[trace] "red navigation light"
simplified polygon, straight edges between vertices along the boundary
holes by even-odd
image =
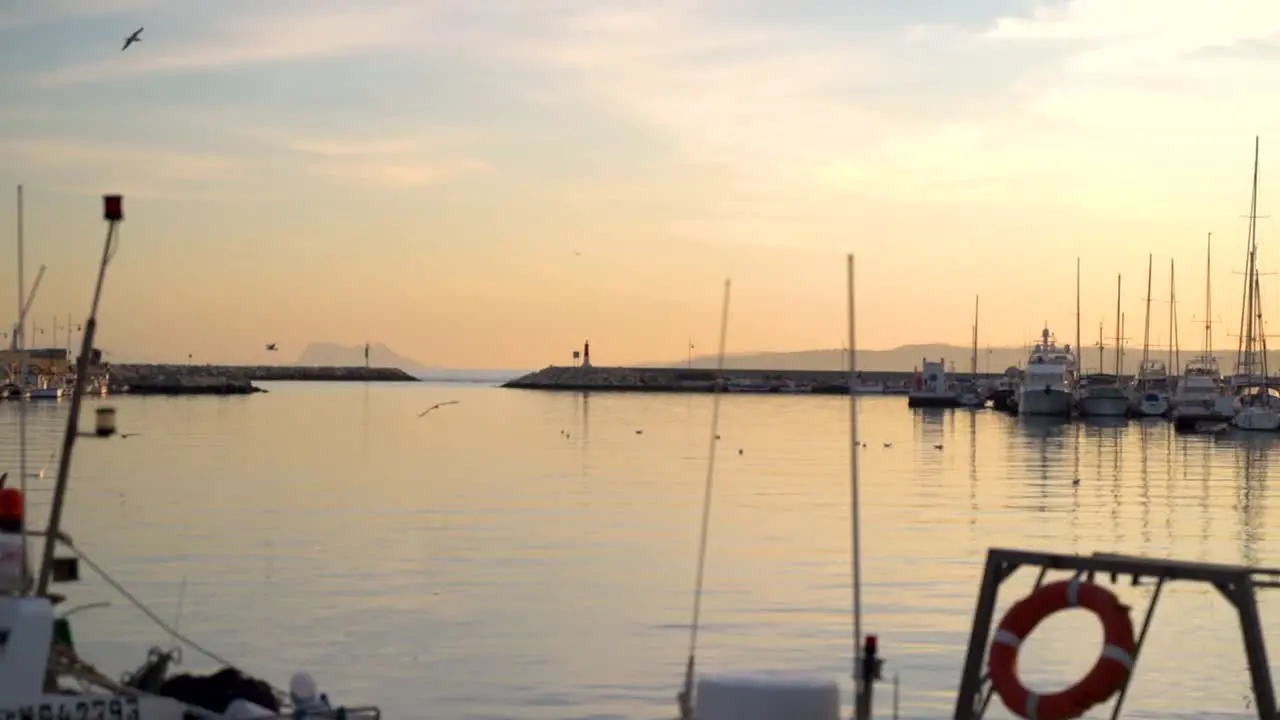
[[[110,221],[119,221],[123,219],[122,195],[106,195],[103,197],[104,207],[104,219]]]
[[[23,518],[24,510],[23,497],[21,491],[15,488],[2,488],[0,491],[0,521],[19,521]]]
[[[868,634],[865,639],[865,651],[867,655],[875,654],[878,646],[878,637],[874,634]]]

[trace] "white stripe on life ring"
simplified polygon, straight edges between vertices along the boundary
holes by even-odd
[[[1113,644],[1108,644],[1104,646],[1101,656],[1112,660],[1122,665],[1127,671],[1131,672],[1133,668],[1134,662],[1132,656],[1125,650]]]
[[[1019,647],[1021,640],[1016,634],[1006,629],[998,629],[992,640],[993,644],[997,643],[1005,645],[1015,649]]]
[[[1037,720],[1037,715],[1039,696],[1035,693],[1029,691],[1027,696],[1026,715],[1026,720]]]

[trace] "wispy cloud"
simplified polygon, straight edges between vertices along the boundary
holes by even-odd
[[[144,35],[144,44],[126,53],[104,46],[103,57],[74,64],[37,76],[36,83],[48,85],[75,84],[135,75],[232,68],[266,63],[337,57],[365,52],[391,52],[412,47],[412,41],[430,29],[431,5],[407,2],[380,3],[376,10],[350,3],[319,2],[301,3],[284,0],[267,5],[257,3],[247,6],[234,0],[202,21],[199,27],[181,33],[162,27],[149,28]]]
[[[79,0],[6,0],[0,4],[0,29],[22,27],[42,24],[99,18],[138,12],[163,5],[165,0],[94,0],[90,3]]]
[[[0,142],[0,163],[23,169],[25,181],[69,192],[95,194],[107,189],[125,190],[131,197],[170,198],[210,197],[236,194],[236,185],[246,177],[244,166],[234,158],[142,144],[87,142],[55,137]]]

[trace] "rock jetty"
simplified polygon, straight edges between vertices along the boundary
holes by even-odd
[[[720,373],[710,370],[675,368],[640,368],[592,366],[582,367],[551,366],[505,383],[502,387],[523,389],[634,392],[713,392],[718,386],[730,391],[761,392],[794,392],[824,394],[848,394],[848,371],[799,371],[726,369]],[[906,392],[916,373],[893,371],[863,371],[859,373],[863,385],[883,387],[887,393]],[[969,374],[954,374],[955,379],[967,378]],[[979,373],[979,378],[988,377]]]
[[[253,382],[280,381],[416,382],[418,379],[397,368],[278,366],[238,366],[175,364],[111,364],[109,368],[109,391],[113,394],[165,395],[226,395],[247,394],[264,391]]]

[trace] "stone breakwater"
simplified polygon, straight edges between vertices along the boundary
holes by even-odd
[[[786,392],[828,394],[847,394],[849,390],[849,373],[845,371],[799,371],[726,369],[722,371],[676,368],[582,367],[551,366],[505,383],[502,387],[523,389],[634,392],[711,392],[721,387],[729,391],[758,392]],[[908,371],[860,371],[861,385],[858,392],[906,393],[916,373]],[[958,380],[969,378],[968,374],[956,373],[952,377]],[[979,374],[977,378],[997,377]]]
[[[200,394],[219,395],[249,394],[264,391],[253,382],[279,381],[418,382],[416,378],[401,370],[392,368],[284,366],[238,366],[175,364],[110,364],[109,369],[109,391],[114,394],[196,395]]]

